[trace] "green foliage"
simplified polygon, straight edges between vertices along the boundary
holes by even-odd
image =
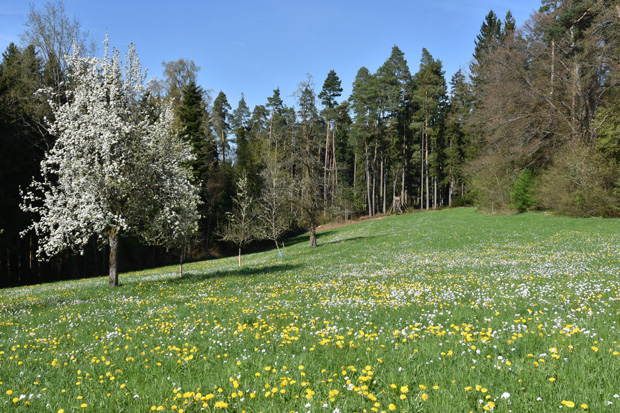
[[[509,206],[510,208],[515,209],[520,212],[525,212],[531,210],[535,205],[534,195],[535,173],[530,169],[524,169],[517,177],[513,183],[510,193],[511,204]]]
[[[510,203],[510,194],[511,172],[506,159],[506,155],[502,156],[498,154],[486,154],[475,159],[468,164],[465,171],[471,182],[471,194],[473,198],[474,204],[483,210],[493,213],[501,213],[506,212]]]
[[[560,213],[573,216],[596,216],[613,217],[620,216],[620,199],[616,194],[619,176],[618,164],[613,160],[605,157],[601,152],[582,143],[570,143],[554,157],[553,165],[543,172],[537,196],[539,202],[543,207],[554,210]]]

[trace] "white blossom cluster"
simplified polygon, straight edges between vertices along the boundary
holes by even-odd
[[[48,151],[41,163],[42,181],[34,181],[23,197],[22,209],[34,213],[38,218],[27,230],[34,230],[40,239],[39,256],[49,257],[68,247],[78,248],[86,244],[91,236],[98,235],[103,241],[122,232],[133,232],[147,242],[177,244],[196,228],[198,195],[191,181],[191,172],[188,165],[193,156],[189,146],[172,132],[173,116],[170,104],[165,105],[157,116],[150,115],[146,88],[146,77],[132,44],[122,60],[118,50],[110,50],[106,38],[104,58],[81,57],[75,52],[67,58],[71,69],[68,90],[62,104],[50,101],[55,119],[49,123],[49,132],[57,137],[54,147]]]

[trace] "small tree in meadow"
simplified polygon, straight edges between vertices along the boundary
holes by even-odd
[[[221,235],[222,240],[233,242],[238,248],[238,258],[239,266],[241,266],[241,254],[242,248],[257,238],[257,229],[256,218],[257,214],[255,201],[250,194],[247,175],[244,173],[238,180],[236,184],[237,188],[237,193],[233,200],[233,210],[227,214],[227,218],[228,222]]]
[[[261,236],[274,242],[281,257],[282,255],[278,243],[278,239],[290,228],[290,217],[287,210],[288,188],[287,176],[282,165],[276,158],[277,154],[273,153],[268,155],[265,167],[261,173],[261,177],[263,181],[263,186],[259,200],[260,204],[260,209],[258,215],[261,227]]]

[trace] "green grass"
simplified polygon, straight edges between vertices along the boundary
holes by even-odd
[[[620,337],[620,220],[558,218],[535,214],[488,216],[469,208],[392,217],[319,232],[319,248],[309,248],[305,236],[285,241],[284,260],[272,251],[243,257],[244,266],[239,270],[236,258],[188,264],[181,280],[173,267],[120,275],[119,289],[107,289],[107,279],[99,278],[3,290],[0,296],[0,411],[137,411],[322,412],[421,411],[428,412],[494,411],[533,412],[568,410],[615,411],[620,408]]]

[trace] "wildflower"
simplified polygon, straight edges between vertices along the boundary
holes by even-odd
[[[428,395],[426,393],[422,393],[421,397],[424,402],[425,400],[425,403],[428,399]]]
[[[564,401],[560,402],[567,407],[572,408],[575,406],[575,403],[571,401],[562,400]]]
[[[389,404],[388,408],[389,408],[390,411],[392,411],[396,410],[396,406],[393,404]]]
[[[219,401],[215,403],[214,407],[217,408],[227,408],[228,406],[229,405],[225,402],[223,401]]]
[[[584,410],[587,410],[588,409],[588,405],[584,403],[579,406]]]
[[[501,399],[508,399],[510,397],[510,393],[506,392],[505,392],[501,395]]]

